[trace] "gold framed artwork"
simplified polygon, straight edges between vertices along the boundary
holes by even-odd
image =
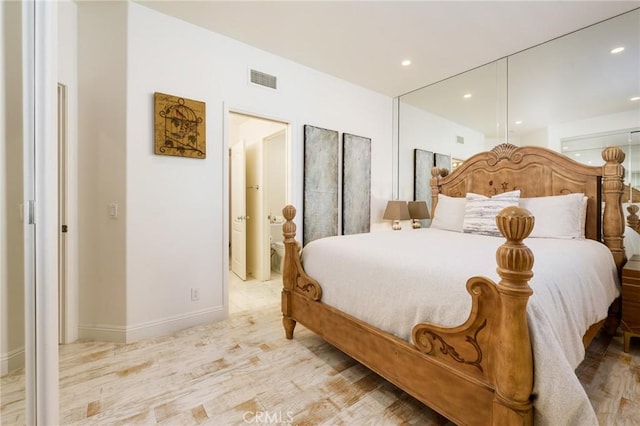
[[[155,92],[154,97],[154,126],[155,130],[154,141],[154,154],[165,155],[206,159],[205,103],[203,102]]]

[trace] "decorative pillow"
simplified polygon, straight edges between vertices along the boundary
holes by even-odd
[[[433,228],[452,231],[461,232],[463,231],[463,221],[465,210],[466,198],[462,197],[450,197],[442,194],[438,194],[438,200],[431,226]]]
[[[535,216],[535,225],[530,237],[549,238],[571,238],[575,239],[584,238],[586,217],[586,196],[582,193],[577,193],[573,194],[528,198],[522,198],[520,201],[520,206],[530,211]]]
[[[497,236],[501,236],[496,224],[495,216],[504,208],[510,206],[516,206],[519,204],[520,190],[517,190],[495,195],[490,198],[482,195],[471,193],[467,193],[465,210],[463,222],[463,232],[485,235]]]

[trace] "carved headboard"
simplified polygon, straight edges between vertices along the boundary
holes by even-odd
[[[499,193],[519,189],[522,197],[535,197],[579,193],[584,193],[588,198],[585,234],[587,238],[602,241],[610,248],[621,268],[624,257],[624,250],[622,242],[622,235],[624,231],[624,220],[621,203],[624,174],[623,162],[625,155],[619,148],[611,147],[604,150],[602,154],[605,164],[601,166],[586,166],[550,149],[529,146],[519,147],[509,144],[502,144],[495,147],[490,151],[479,153],[471,157],[449,175],[442,177],[437,168],[432,169],[432,203],[435,214],[438,193],[454,197],[464,197],[468,191],[489,196]],[[604,216],[600,208],[605,200]]]

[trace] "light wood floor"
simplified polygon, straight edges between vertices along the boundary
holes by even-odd
[[[279,309],[281,283],[277,280],[261,283],[230,279],[230,318],[222,322],[193,327],[172,335],[126,345],[100,342],[80,342],[60,347],[60,423],[66,425],[157,424],[168,425],[210,424],[215,425],[271,424],[321,425],[445,425],[446,420],[326,343],[299,325],[293,341],[284,338]],[[601,425],[640,425],[640,341],[632,341],[631,354],[623,354],[621,336],[611,338],[601,335],[589,348],[587,357],[578,369],[578,374],[598,414]],[[2,425],[23,424],[23,375],[18,372],[2,378]]]

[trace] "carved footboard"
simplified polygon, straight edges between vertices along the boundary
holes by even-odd
[[[288,339],[292,338],[295,325],[299,322],[332,344],[418,399],[458,424],[499,425],[532,424],[533,416],[531,397],[533,382],[533,360],[526,316],[527,301],[532,292],[527,282],[532,277],[533,253],[521,242],[533,229],[534,219],[528,211],[518,207],[510,207],[503,210],[497,218],[498,227],[507,240],[496,252],[500,282],[496,284],[487,278],[473,277],[466,284],[472,299],[472,308],[468,320],[458,327],[448,328],[422,322],[413,328],[412,344],[384,332],[321,302],[322,292],[320,285],[304,272],[300,258],[300,246],[295,240],[294,208],[288,205],[284,210],[285,261],[283,275],[282,307],[284,328]]]

